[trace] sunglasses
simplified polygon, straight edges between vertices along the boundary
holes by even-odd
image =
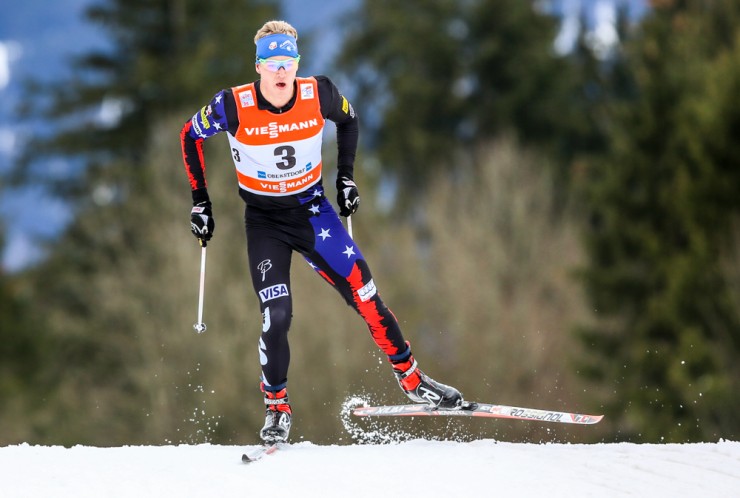
[[[298,57],[283,60],[265,59],[258,58],[257,62],[261,64],[268,70],[272,72],[277,72],[280,68],[284,68],[286,71],[290,71],[300,60],[300,56],[296,56]]]

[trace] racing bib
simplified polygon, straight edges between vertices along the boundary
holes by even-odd
[[[321,156],[322,136],[325,121],[321,114],[316,78],[296,78],[298,95],[294,106],[287,112],[276,114],[258,109],[254,83],[232,88],[238,109],[239,128],[235,135],[228,133],[229,142],[240,188],[255,194],[270,196],[285,196],[305,191],[321,179],[322,160]]]

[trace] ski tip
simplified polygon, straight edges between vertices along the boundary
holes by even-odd
[[[594,415],[571,413],[570,416],[570,423],[578,425],[593,425],[599,423],[604,417],[604,415]]]
[[[584,423],[587,424],[596,424],[600,422],[604,417],[604,415],[584,415],[582,416],[586,418],[585,419]]]
[[[242,454],[242,463],[251,463],[261,459],[265,456],[271,454],[275,452],[279,449],[285,447],[285,443],[279,442],[274,443],[268,443],[259,447],[254,451]]]

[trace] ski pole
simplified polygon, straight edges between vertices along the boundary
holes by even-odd
[[[347,216],[347,227],[350,238],[354,239],[353,238],[352,222],[351,215]]]
[[[206,324],[202,321],[204,298],[205,275],[206,261],[206,247],[207,243],[201,239],[200,243],[202,248],[201,253],[200,283],[199,290],[198,317],[198,321],[193,326],[194,330],[199,334],[200,334],[206,331]]]

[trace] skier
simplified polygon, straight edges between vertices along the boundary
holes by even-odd
[[[463,403],[458,389],[434,381],[419,369],[395,317],[382,301],[367,263],[325,195],[322,179],[322,133],[326,118],[335,123],[338,153],[336,186],[339,214],[347,218],[357,211],[361,200],[352,175],[359,132],[358,117],[349,102],[326,76],[296,77],[300,59],[296,30],[285,21],[268,21],[256,32],[256,71],[261,78],[251,83],[222,90],[184,125],[180,134],[184,161],[192,192],[191,231],[203,243],[210,241],[215,227],[205,174],[202,141],[222,132],[227,133],[242,198],[246,202],[245,219],[249,265],[253,287],[259,299],[262,316],[262,332],[259,341],[261,384],[266,406],[266,420],[259,436],[267,443],[285,442],[290,434],[292,410],[288,399],[287,384],[290,355],[288,333],[292,317],[292,297],[290,283],[291,251],[299,252],[313,269],[335,288],[365,321],[377,346],[386,354],[402,390],[413,402],[428,404],[444,409],[455,409]]]

